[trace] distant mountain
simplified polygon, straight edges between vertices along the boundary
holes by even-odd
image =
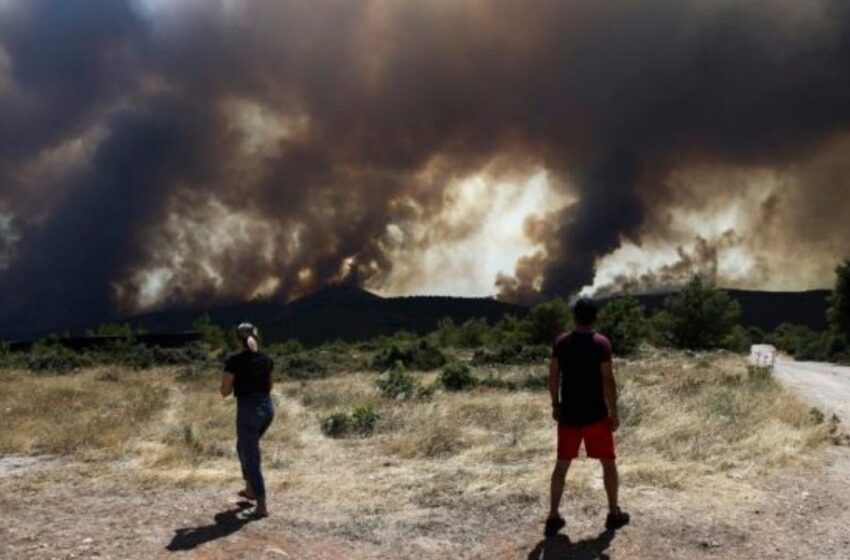
[[[818,290],[798,292],[780,292],[733,290],[726,290],[728,294],[741,305],[741,323],[746,326],[753,326],[766,330],[771,330],[784,322],[804,325],[816,330],[821,330],[827,327],[826,313],[830,290]],[[665,298],[670,294],[651,294],[635,296],[650,312],[661,307]]]
[[[206,309],[169,310],[140,315],[130,319],[130,323],[155,332],[188,329],[196,318],[207,312],[213,321],[222,325],[232,325],[242,321],[251,321],[259,326],[264,337],[270,341],[294,338],[310,345],[332,340],[360,340],[404,330],[423,333],[433,330],[441,318],[450,317],[459,323],[478,317],[494,322],[509,314],[521,316],[527,312],[526,308],[488,298],[470,298],[419,296],[385,298],[357,287],[342,285],[328,287],[286,304],[274,302],[251,302]]]
[[[353,286],[340,285],[328,287],[289,303],[268,300],[237,303],[207,307],[198,306],[179,309],[168,309],[115,320],[129,323],[153,333],[178,333],[190,330],[193,322],[202,315],[209,314],[213,321],[226,327],[247,320],[260,326],[266,340],[272,341],[293,338],[312,345],[336,339],[361,340],[402,330],[424,333],[434,329],[441,318],[450,317],[459,323],[478,317],[494,322],[509,314],[524,317],[528,308],[488,298],[465,298],[442,296],[415,296],[386,298]],[[771,330],[783,322],[802,324],[818,330],[826,327],[827,290],[800,292],[769,292],[728,290],[729,294],[741,304],[743,325]],[[2,332],[2,338],[9,340],[39,338],[50,331],[16,330]],[[669,294],[651,294],[635,296],[651,311],[658,309]],[[72,333],[81,334],[85,328],[71,328]],[[57,326],[57,331],[67,327]]]

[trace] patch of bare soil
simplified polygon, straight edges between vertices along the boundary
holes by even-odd
[[[844,559],[850,557],[850,511],[848,507],[850,454],[842,447],[824,452],[821,465],[800,473],[784,473],[750,485],[731,479],[719,479],[692,493],[648,487],[623,488],[623,502],[633,514],[633,523],[615,534],[603,532],[604,496],[601,489],[570,495],[568,488],[565,511],[569,538],[541,539],[545,487],[537,489],[541,498],[490,503],[472,498],[452,501],[450,507],[436,503],[420,511],[396,514],[396,522],[390,525],[377,514],[358,517],[317,516],[314,502],[281,494],[274,497],[273,517],[253,521],[239,507],[233,488],[207,489],[156,488],[131,481],[115,470],[94,472],[85,464],[0,479],[0,557],[9,559],[134,558],[300,558],[315,559],[418,558],[642,559],[675,558],[801,558]]]

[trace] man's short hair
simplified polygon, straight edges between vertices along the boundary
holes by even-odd
[[[595,302],[591,299],[583,296],[576,301],[573,307],[573,316],[577,325],[587,326],[592,325],[596,320],[598,313],[598,308]]]

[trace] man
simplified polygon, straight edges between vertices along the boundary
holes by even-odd
[[[553,536],[566,525],[559,513],[566,475],[572,460],[577,458],[580,445],[583,441],[587,456],[601,461],[605,488],[608,499],[609,511],[606,521],[606,528],[615,530],[629,523],[629,515],[618,507],[618,478],[613,433],[619,426],[616,385],[613,373],[611,344],[606,337],[592,331],[597,315],[597,307],[591,299],[581,298],[575,304],[573,310],[575,329],[571,332],[560,335],[555,342],[549,368],[549,387],[552,404],[552,417],[558,424],[557,459],[551,480],[550,512],[545,527],[545,536]]]

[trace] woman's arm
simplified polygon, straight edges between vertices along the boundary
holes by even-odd
[[[233,391],[233,385],[235,377],[232,373],[225,372],[222,376],[220,390],[221,395],[225,398],[230,395]]]

